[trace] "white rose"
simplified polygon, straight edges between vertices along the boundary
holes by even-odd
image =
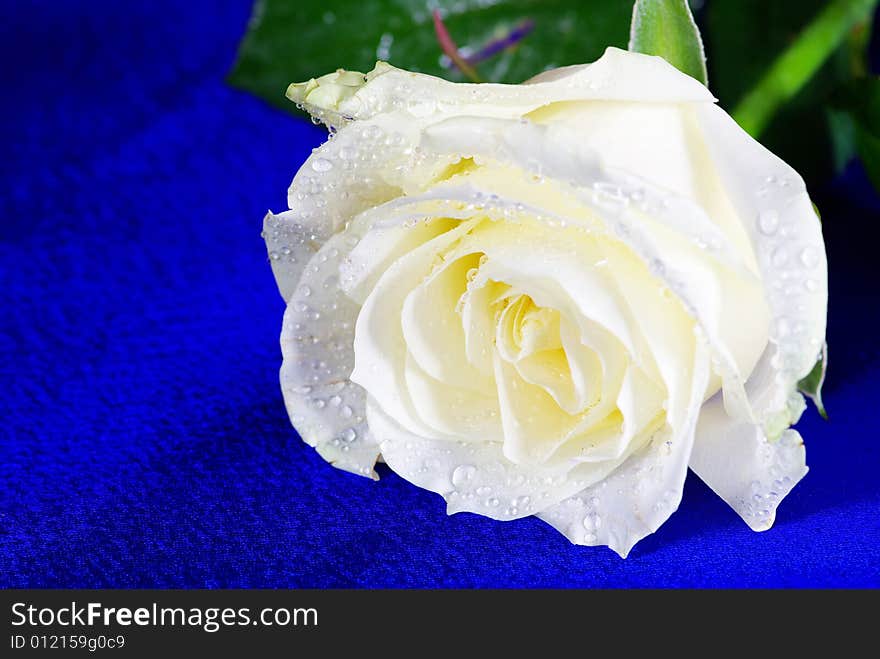
[[[795,383],[811,370],[824,339],[827,297],[826,262],[821,230],[800,176],[740,129],[703,86],[661,59],[611,48],[596,63],[551,70],[521,85],[457,84],[380,64],[368,75],[342,71],[289,88],[287,95],[336,132],[300,169],[289,190],[289,211],[265,217],[264,233],[278,285],[288,305],[283,324],[281,384],[290,418],[304,440],[335,466],[370,477],[380,456],[400,476],[447,499],[449,512],[468,511],[505,521],[536,514],[578,544],[607,545],[624,557],[636,542],[659,527],[678,506],[688,465],[756,530],[770,528],[779,502],[807,471],[802,439],[790,426],[805,408]]]

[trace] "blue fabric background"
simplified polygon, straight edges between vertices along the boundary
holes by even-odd
[[[876,243],[864,237],[880,223],[880,205],[857,164],[841,179],[815,192],[823,213],[831,265],[830,340],[833,358],[826,395],[832,421],[824,424],[811,408],[799,426],[807,441],[810,473],[781,507],[776,527],[755,535],[695,477],[689,477],[682,507],[658,533],[639,544],[625,562],[605,548],[576,547],[536,518],[503,524],[468,514],[447,517],[441,497],[417,489],[385,470],[377,483],[334,470],[297,439],[286,418],[277,381],[282,310],[259,233],[263,213],[285,208],[285,190],[295,170],[325,132],[228,87],[223,80],[248,17],[249,2],[65,2],[47,1],[10,4],[0,27],[2,74],[0,189],[0,375],[0,585],[21,587],[656,586],[880,586],[880,436],[878,429],[878,260]]]

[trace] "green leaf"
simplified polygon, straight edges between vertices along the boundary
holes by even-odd
[[[620,0],[585,3],[581,0],[499,0],[491,2],[463,0],[368,0],[329,2],[325,0],[257,0],[229,82],[292,112],[295,107],[283,96],[289,83],[314,78],[340,68],[362,71],[371,71],[377,59],[385,60],[398,67],[429,73],[453,80],[464,80],[458,70],[442,65],[443,54],[435,35],[429,7],[439,9],[452,37],[465,55],[506,34],[526,18],[534,21],[534,28],[523,40],[476,66],[482,79],[495,82],[520,82],[549,68],[592,61],[601,56],[607,46],[625,47],[631,5]]]
[[[879,192],[880,190],[880,77],[865,77],[852,81],[840,89],[833,98],[834,111],[831,115],[835,117],[839,123],[846,123],[850,126],[852,143],[855,149],[850,155],[858,154],[861,158],[869,177]]]
[[[713,92],[722,107],[733,109],[762,79],[780,55],[793,45],[811,22],[832,4],[838,5],[840,0],[800,0],[796,3],[786,0],[712,0],[707,3],[703,33],[710,55],[708,63]],[[793,166],[807,179],[808,185],[818,184],[830,175],[836,163],[845,160],[851,146],[847,141],[846,124],[836,121],[828,122],[827,105],[830,94],[844,82],[863,75],[866,61],[866,38],[871,22],[866,20],[853,27],[831,56],[825,59],[798,91],[779,106],[759,137],[762,143]]]
[[[791,44],[774,61],[758,82],[739,103],[733,114],[742,127],[753,135],[758,136],[781,105],[797,93],[803,87],[844,40],[851,29],[859,23],[868,20],[877,0],[832,0],[810,22]]]
[[[876,190],[880,193],[880,137],[861,125],[857,131],[857,146],[859,155],[865,167],[865,169]]]
[[[661,56],[681,71],[708,85],[705,53],[699,31],[691,13],[687,0],[636,0],[633,8],[629,44],[629,51]]]
[[[828,128],[830,133],[834,172],[841,172],[853,158],[857,156],[857,129],[849,112],[829,108],[827,112]]]
[[[809,374],[799,381],[798,388],[801,392],[812,400],[823,419],[827,420],[828,416],[822,400],[822,387],[824,383],[827,367],[827,359],[828,353],[827,344],[824,344],[818,360]]]

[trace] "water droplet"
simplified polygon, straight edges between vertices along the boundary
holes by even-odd
[[[779,215],[777,211],[772,209],[762,211],[759,215],[758,224],[760,232],[766,235],[771,235],[777,231],[779,224]]]
[[[773,266],[779,268],[783,266],[787,263],[788,259],[788,252],[784,246],[780,246],[774,250],[772,255],[771,260]]]
[[[486,505],[490,507],[496,507],[500,505],[500,500],[495,497],[491,497],[493,498],[489,498],[486,502]]]
[[[346,405],[341,408],[341,413],[343,417],[350,418],[353,414],[353,410],[350,406]]]
[[[652,273],[656,275],[661,277],[665,274],[666,268],[665,264],[660,259],[654,258],[649,261],[649,267]]]
[[[590,513],[585,516],[582,523],[584,527],[587,531],[593,532],[601,527],[601,518],[598,514],[594,513]]]
[[[803,265],[809,268],[813,268],[817,266],[819,262],[819,256],[817,251],[815,248],[808,246],[801,251],[800,258]]]
[[[811,292],[815,292],[818,288],[818,284],[815,280],[811,279],[806,279],[804,282],[804,287],[807,291]]]
[[[356,432],[353,428],[349,428],[342,432],[342,439],[346,442],[351,443],[358,437]]]
[[[791,331],[790,321],[785,317],[781,317],[776,320],[776,332],[777,336],[781,338],[789,335]]]
[[[469,484],[476,474],[477,470],[473,465],[461,465],[456,467],[452,474],[452,482],[455,487],[460,488]]]
[[[376,139],[382,135],[382,129],[375,125],[371,125],[364,128],[362,134],[365,139],[373,140]]]
[[[426,98],[411,98],[407,104],[407,111],[414,116],[421,118],[428,116],[434,113],[436,109],[436,104],[432,99]]]
[[[333,165],[331,161],[325,158],[317,158],[311,162],[311,166],[314,171],[319,172],[326,172],[332,169]]]

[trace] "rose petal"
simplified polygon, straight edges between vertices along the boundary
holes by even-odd
[[[410,121],[441,115],[458,114],[476,116],[516,117],[548,103],[566,101],[627,101],[635,103],[680,102],[710,102],[714,100],[707,88],[692,78],[684,76],[662,58],[637,54],[609,47],[601,58],[590,64],[565,67],[542,73],[521,85],[452,83],[432,76],[401,70],[380,61],[373,71],[366,74],[360,87],[345,86],[345,93],[324,93],[322,87],[339,89],[333,73],[311,82],[292,85],[289,95],[309,112],[329,125],[339,127],[352,120],[361,120],[396,111],[406,112]]]
[[[405,380],[412,399],[417,405],[420,418],[438,435],[445,435],[449,438],[470,441],[501,441],[503,437],[498,400],[494,387],[488,395],[464,388],[449,385],[432,377],[423,371],[412,355],[408,354],[406,358],[405,371]]]
[[[598,405],[606,385],[602,378],[608,370],[606,361],[595,350],[585,343],[575,327],[568,319],[562,318],[560,324],[560,335],[568,366],[575,391],[573,407],[581,410],[588,406]],[[614,379],[608,372],[609,381]],[[612,388],[610,394],[615,395]],[[610,381],[607,386],[611,388]]]
[[[400,319],[407,296],[430,275],[437,251],[449,245],[471,228],[470,223],[463,223],[423,244],[398,260],[385,271],[363,305],[358,316],[354,339],[355,367],[350,376],[351,380],[361,385],[377,399],[379,405],[409,430],[422,436],[437,437],[441,435],[421,418],[417,402],[413,400],[407,386],[404,368],[408,350],[401,325],[388,319]]]
[[[472,366],[467,356],[465,345],[465,335],[461,317],[456,311],[458,302],[466,291],[468,272],[477,268],[479,264],[479,254],[471,254],[456,258],[451,258],[411,291],[406,297],[402,309],[401,322],[404,339],[409,352],[425,373],[442,382],[484,395],[494,395],[494,385],[491,379]]]
[[[776,509],[780,502],[807,472],[803,442],[796,430],[788,429],[776,440],[768,441],[759,425],[734,421],[726,412],[717,396],[704,404],[697,428],[696,438],[689,467],[741,516],[754,531],[769,530],[775,519]]]
[[[383,458],[395,473],[418,486],[440,494],[447,500],[449,513],[472,512],[504,521],[528,516],[553,505],[590,484],[598,482],[607,476],[623,460],[577,466],[574,470],[568,465],[521,466],[508,461],[503,454],[500,442],[461,442],[429,439],[409,432],[385,413],[375,400],[367,399],[367,417],[371,429],[380,442]]]
[[[392,263],[421,245],[457,226],[460,221],[443,217],[438,217],[411,222],[413,216],[398,208],[391,204],[383,204],[367,213],[361,214],[352,220],[353,233],[364,235],[342,263],[340,274],[343,288],[351,298],[362,304],[382,275]],[[377,215],[383,218],[381,226],[376,219]]]
[[[319,240],[311,240],[309,229],[299,222],[296,212],[287,211],[277,215],[270,212],[264,218],[263,233],[274,276],[282,297],[286,302],[293,294],[306,265],[329,236],[324,236]]]
[[[547,462],[547,458],[560,439],[569,436],[582,419],[582,415],[571,415],[564,412],[550,394],[540,387],[523,380],[514,366],[496,353],[495,360],[495,379],[498,389],[499,405],[504,432],[503,454],[509,460],[518,464],[539,464]]]
[[[717,493],[735,509],[754,530],[764,530],[773,524],[777,505],[806,472],[804,447],[796,430],[783,430],[796,420],[803,407],[795,390],[798,381],[812,369],[825,336],[827,297],[827,266],[820,224],[812,208],[803,182],[796,172],[745,133],[725,114],[716,108],[701,108],[698,113],[707,145],[716,162],[724,188],[746,228],[763,275],[773,320],[770,342],[745,386],[759,424],[745,424],[724,414],[716,399],[705,404],[690,467]]]
[[[469,362],[483,374],[489,376],[493,375],[493,355],[495,348],[495,320],[491,305],[510,289],[506,284],[495,282],[474,280],[468,287],[468,291],[462,301],[462,323],[465,339],[465,349]]]
[[[697,114],[703,130],[703,137],[714,160],[724,189],[742,220],[753,246],[763,278],[772,320],[770,341],[773,346],[763,354],[761,363],[755,369],[758,374],[770,371],[779,374],[776,378],[761,378],[761,387],[749,386],[749,397],[758,408],[758,417],[762,421],[784,409],[797,382],[811,370],[821,349],[825,334],[827,301],[827,265],[820,223],[814,212],[803,181],[794,170],[748,135],[723,111],[713,105],[698,108]]]
[[[572,371],[562,345],[561,328],[561,316],[557,310],[535,306],[531,298],[524,294],[516,296],[515,301],[510,303],[499,316],[497,330],[496,347],[500,357],[512,365],[519,377],[527,383],[538,386],[551,396],[557,405],[568,414],[578,414],[586,407],[587,401],[579,401],[578,390],[586,387],[583,382],[575,383]],[[601,364],[593,355],[592,369],[586,376],[598,396],[601,385]],[[586,347],[579,344],[583,350],[588,351]]]
[[[692,386],[684,423],[667,433],[658,433],[649,445],[631,457],[606,479],[539,513],[538,517],[555,527],[575,544],[590,545],[607,545],[624,558],[639,540],[652,533],[676,510],[680,501],[696,424],[705,388],[709,378],[709,351],[701,331],[697,330],[698,334],[690,371]]]
[[[284,319],[281,338],[283,361],[280,376],[282,392],[291,421],[305,442],[315,447],[328,462],[348,471],[377,478],[372,469],[380,453],[365,423],[365,391],[348,379],[354,364],[353,342],[355,322],[359,309],[338,286],[339,262],[348,249],[348,237],[339,235],[330,239],[312,258],[304,270],[298,286],[290,296]]]

